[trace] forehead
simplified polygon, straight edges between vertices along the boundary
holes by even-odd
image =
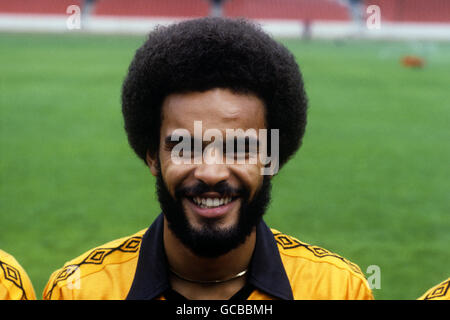
[[[203,129],[217,129],[221,130],[232,129],[261,129],[266,128],[265,123],[265,108],[263,103],[256,95],[248,94],[235,93],[227,89],[213,89],[205,92],[196,92],[172,94],[164,99],[162,110],[162,121],[161,130],[162,134],[168,134],[179,127],[193,132],[194,126],[194,121],[202,121],[202,125]]]

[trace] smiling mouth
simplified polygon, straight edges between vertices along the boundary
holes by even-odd
[[[226,196],[224,197],[202,197],[196,196],[198,197],[189,197],[188,199],[197,206],[201,208],[209,209],[224,206],[230,203],[239,198],[239,197]]]

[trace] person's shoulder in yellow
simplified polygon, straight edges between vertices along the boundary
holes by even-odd
[[[13,256],[0,249],[0,300],[35,300],[36,298],[32,284],[26,272]]]
[[[450,300],[450,278],[447,278],[446,280],[431,288],[424,294],[420,297],[419,296],[418,300]]]
[[[133,235],[112,241],[88,251],[82,255],[64,264],[62,268],[55,271],[51,276],[44,290],[43,295],[43,300],[121,300],[125,299],[132,282],[137,264],[142,237],[146,230],[143,230]]]
[[[272,229],[273,234],[278,246],[281,258],[291,285],[293,294],[295,300],[373,300],[373,294],[364,275],[357,265],[338,255],[320,247],[304,243],[293,237],[283,234],[276,230]]]
[[[119,239],[93,249],[78,257],[66,263],[63,267],[52,274],[43,294],[43,299],[62,300],[104,300],[120,300],[125,299],[130,289],[135,274],[142,237],[147,230],[143,230],[131,236]],[[364,276],[358,266],[337,255],[319,247],[309,245],[272,229],[273,234],[278,246],[281,259],[291,286],[294,299],[301,300],[310,299],[314,300],[325,299],[373,299],[371,291]],[[256,289],[247,299],[268,299],[265,295]]]

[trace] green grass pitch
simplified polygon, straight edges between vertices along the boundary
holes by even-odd
[[[370,265],[380,266],[382,288],[373,290],[376,299],[416,299],[429,288],[449,276],[450,256],[449,182],[450,172],[450,43],[375,42],[359,41],[315,41],[285,40],[284,42],[297,58],[303,73],[310,102],[309,119],[303,147],[273,180],[273,200],[265,219],[271,227],[339,254],[359,265],[364,273]],[[14,255],[27,271],[39,297],[51,273],[69,260],[93,247],[148,227],[160,211],[154,192],[154,180],[149,171],[133,153],[127,143],[120,111],[120,90],[130,59],[145,38],[136,36],[92,36],[68,33],[57,35],[0,34],[0,248]],[[406,69],[399,64],[400,56],[410,53],[424,56],[427,62],[423,69]]]

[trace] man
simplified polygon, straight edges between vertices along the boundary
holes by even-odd
[[[25,271],[14,257],[2,250],[0,250],[0,300],[34,300],[36,299],[34,290],[31,282]]]
[[[44,299],[372,299],[372,294],[362,273],[356,265],[339,256],[319,247],[309,245],[267,227],[262,218],[270,199],[271,178],[299,148],[305,130],[307,101],[300,72],[293,56],[259,28],[247,21],[218,18],[203,18],[183,22],[153,31],[134,57],[123,85],[122,104],[126,130],[130,144],[156,178],[157,194],[163,212],[148,229],[96,248],[69,262],[61,269],[54,272],[44,292]]]

